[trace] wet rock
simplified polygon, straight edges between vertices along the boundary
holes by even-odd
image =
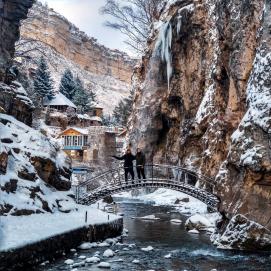
[[[3,204],[1,205],[0,206],[0,215],[3,216],[5,214],[9,213],[13,207],[12,205],[8,204]]]
[[[31,157],[31,161],[40,178],[57,189],[57,190],[64,191],[68,191],[71,187],[71,183],[69,179],[64,179],[61,175],[57,168],[55,163],[52,160],[41,157],[35,156],[36,157]]]
[[[181,199],[176,199],[175,203],[173,204],[180,204],[181,202],[188,203],[190,201],[189,198],[183,198]]]
[[[107,197],[103,199],[103,203],[104,202],[108,204],[112,204],[114,201],[111,195],[109,196],[107,196]]]
[[[17,186],[18,180],[14,179],[9,180],[11,181],[5,183],[4,187],[0,188],[4,191],[8,193],[13,193],[17,190]]]
[[[2,138],[1,141],[3,143],[5,143],[9,144],[13,143],[13,140],[9,138]]]
[[[34,210],[26,209],[15,209],[14,211],[10,213],[10,215],[15,216],[20,216],[31,215],[35,213],[35,212]]]
[[[226,230],[222,234],[214,233],[211,238],[212,241],[218,248],[229,249],[255,250],[271,250],[271,233],[268,229],[257,223],[248,219],[242,215],[237,215],[232,218],[227,226]]]
[[[5,174],[6,172],[8,160],[8,154],[6,152],[2,152],[1,154],[0,152],[0,173]]]
[[[27,168],[23,168],[19,171],[18,172],[18,177],[29,181],[35,181],[36,177],[36,174],[33,172],[29,172]]]

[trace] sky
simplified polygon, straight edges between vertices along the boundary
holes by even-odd
[[[105,0],[39,0],[43,3],[47,3],[49,7],[53,8],[56,11],[64,16],[81,30],[88,34],[90,36],[96,38],[98,42],[110,48],[115,49],[119,49],[125,51],[129,53],[129,49],[124,42],[125,38],[122,34],[117,31],[104,26],[104,22],[108,19],[103,15],[101,15],[99,11],[101,7],[105,4]]]

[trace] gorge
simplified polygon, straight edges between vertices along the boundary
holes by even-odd
[[[58,84],[60,77],[58,70],[68,65],[75,73],[83,74],[84,83],[91,85],[101,97],[101,101],[110,114],[119,99],[127,96],[132,73],[132,87],[135,92],[133,110],[129,120],[127,138],[134,149],[138,146],[145,152],[148,163],[178,165],[213,179],[214,193],[220,200],[219,211],[222,217],[210,239],[220,249],[256,250],[271,250],[271,105],[271,11],[271,6],[268,0],[173,0],[164,2],[157,21],[153,23],[144,54],[132,72],[134,60],[119,51],[108,50],[87,36],[60,15],[38,3],[32,10],[37,17],[29,23],[23,23],[21,39],[39,39],[34,42],[46,50],[53,63],[50,68],[54,73],[54,81]],[[9,216],[31,215],[76,212],[78,207],[75,202],[70,180],[71,174],[71,162],[56,144],[39,131],[31,129],[32,121],[33,103],[10,69],[15,51],[15,44],[19,39],[20,22],[25,18],[34,1],[28,0],[18,0],[8,1],[0,0],[1,27],[0,58],[0,171],[1,182],[0,215],[5,218]],[[34,64],[16,56],[23,70],[31,71]],[[196,186],[205,189],[204,185],[199,181]],[[140,206],[143,217],[145,206]],[[32,57],[41,56],[33,52]],[[141,226],[136,225],[138,234]]]

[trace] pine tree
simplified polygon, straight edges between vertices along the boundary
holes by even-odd
[[[68,99],[73,100],[73,98],[75,94],[75,81],[72,73],[70,69],[66,69],[62,76],[59,88],[59,92],[61,93],[68,98]]]
[[[129,97],[123,100],[121,100],[114,110],[113,114],[114,120],[115,118],[116,123],[124,127],[127,126],[129,116],[131,115],[133,102],[134,98],[134,92],[135,91],[131,90]]]
[[[49,99],[49,100],[53,99],[54,96],[53,81],[50,74],[48,66],[44,57],[42,56],[39,61],[38,67],[35,76],[33,84],[34,86],[34,90],[41,101],[45,98]]]
[[[95,100],[95,95],[87,93],[86,89],[84,87],[83,83],[78,76],[75,81],[75,89],[74,93],[73,101],[77,107],[77,111],[83,114],[89,111],[91,107],[93,100],[94,98]]]

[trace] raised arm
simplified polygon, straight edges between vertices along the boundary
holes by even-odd
[[[115,156],[111,156],[114,158],[118,160],[124,160],[125,159],[125,155],[124,155],[120,157],[113,155]]]

